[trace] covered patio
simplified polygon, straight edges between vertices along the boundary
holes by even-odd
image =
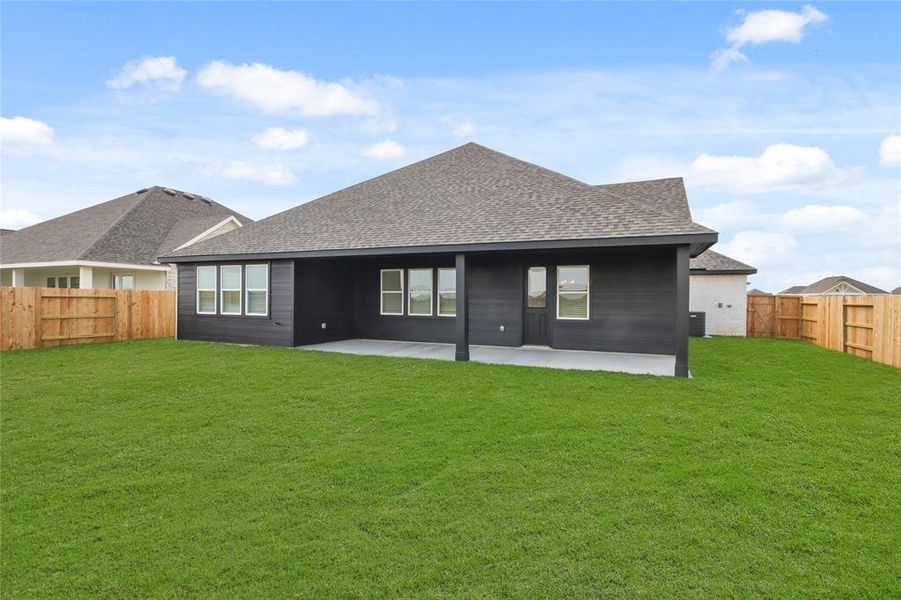
[[[470,362],[564,369],[617,372],[666,376],[674,376],[675,356],[667,355],[572,350],[557,349],[541,346],[503,347],[499,346],[469,345]],[[297,349],[351,354],[434,359],[451,361],[455,360],[455,344],[439,343],[365,339],[350,339],[338,341],[299,346]]]

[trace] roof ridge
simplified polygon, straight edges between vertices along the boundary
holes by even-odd
[[[140,193],[141,197],[127,210],[117,219],[102,231],[98,236],[83,252],[78,255],[77,259],[82,259],[90,253],[108,233],[112,230],[137,208],[138,206],[142,205],[151,194],[161,189],[160,186],[152,186],[148,188],[143,188],[147,191]],[[124,198],[128,196],[138,194],[138,192],[133,192],[132,194],[128,194],[119,198]]]
[[[528,165],[541,171],[555,175],[580,184],[589,188],[593,186],[564,174],[493,149],[474,142],[468,142],[461,145],[402,166],[392,170],[344,187],[285,210],[260,220],[265,221],[280,214],[293,210],[302,206],[307,206],[334,195],[381,178],[394,174],[468,147],[473,147],[499,155],[511,160]]]
[[[633,184],[650,183],[665,181],[683,180],[684,184],[684,177],[680,176],[672,176],[670,177],[666,177],[650,179],[642,179],[608,183],[591,185],[592,188],[598,188],[610,186],[625,185]]]

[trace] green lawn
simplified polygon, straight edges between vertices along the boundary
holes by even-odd
[[[2,402],[2,589],[3,596],[211,596],[498,597],[642,596],[647,597],[799,596],[898,597],[901,592],[901,371],[799,342],[715,339],[691,341],[693,380],[341,355],[161,340],[6,353],[0,358]]]

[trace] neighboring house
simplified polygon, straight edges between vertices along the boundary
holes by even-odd
[[[708,250],[690,261],[690,311],[705,313],[706,335],[746,336],[747,300],[747,276],[757,272],[756,268],[711,250]]]
[[[894,288],[891,293],[894,295],[901,295],[901,286]]]
[[[292,346],[355,338],[455,343],[457,360],[469,360],[469,343],[502,346],[541,345],[555,348],[674,355],[675,375],[688,375],[689,261],[717,241],[717,233],[692,221],[681,178],[594,186],[471,143],[309,202],[229,233],[171,253],[160,260],[179,263],[178,336],[183,339]]]
[[[238,228],[249,222],[247,218],[205,197],[161,187],[152,187],[15,231],[0,234],[0,285],[87,288],[175,289],[175,267],[156,261],[160,255]]]
[[[807,286],[793,286],[779,293],[781,295],[858,295],[889,294],[889,292],[852,278],[845,276],[833,276],[827,277]]]
[[[773,295],[771,293],[762,291],[756,288],[753,288],[747,292],[747,296],[754,295],[760,295],[769,296]]]

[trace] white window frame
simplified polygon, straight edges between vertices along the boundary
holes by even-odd
[[[442,313],[441,310],[441,272],[449,272],[453,273],[454,289],[455,299],[457,294],[456,281],[456,267],[451,267],[449,268],[438,268],[437,284],[436,296],[437,300],[436,304],[437,304],[436,310],[439,317],[447,317],[451,318],[456,317],[456,302],[452,313]]]
[[[560,265],[556,267],[556,319],[563,320],[586,321],[590,319],[590,280],[591,272],[590,265],[583,264],[581,265]],[[585,294],[586,294],[586,317],[572,317],[560,316],[560,304],[559,299],[561,294],[560,289],[560,276],[561,270],[568,268],[583,268],[587,270],[587,282]],[[581,294],[584,292],[562,292],[562,294]]]
[[[242,279],[245,288],[244,293],[244,313],[246,316],[259,317],[269,317],[269,305],[270,293],[269,289],[271,284],[270,277],[270,265],[267,263],[260,264],[248,264],[244,266],[244,278]],[[265,268],[266,278],[266,288],[251,288],[247,286],[247,269],[253,267],[261,267]],[[266,296],[264,305],[265,309],[263,313],[253,313],[248,310],[249,304],[249,292],[264,292]]]
[[[243,271],[241,265],[219,265],[219,300],[220,314],[230,316],[238,316],[242,315],[243,303],[243,295],[242,291],[243,279]],[[225,312],[224,292],[231,292],[238,292],[239,303],[237,312]],[[223,271],[226,269],[237,269],[239,281],[237,288],[224,288],[224,282]],[[268,284],[268,276],[267,281]]]
[[[411,317],[430,317],[434,316],[435,291],[434,268],[411,268],[407,270],[408,283],[407,298],[407,315]],[[411,310],[411,303],[413,290],[409,287],[409,276],[412,271],[429,271],[430,289],[429,313],[427,314],[422,313],[414,314]]]
[[[405,279],[404,274],[404,269],[394,268],[388,269],[381,269],[379,273],[380,293],[380,315],[389,316],[404,316]],[[383,272],[400,272],[400,290],[398,291],[393,290],[385,291],[383,288]],[[401,305],[400,312],[385,312],[383,300],[385,293],[397,294],[401,294]]]
[[[217,315],[217,306],[218,270],[218,266],[204,265],[206,266],[197,266],[195,270],[196,290],[196,301],[195,312],[199,315]],[[214,288],[200,288],[200,269],[212,269],[214,276]],[[207,292],[212,291],[214,299],[214,306],[212,311],[202,311],[200,307],[200,294],[202,291]]]
[[[135,289],[136,281],[135,275],[132,273],[114,273],[112,276],[112,281],[113,289]],[[117,280],[121,281],[122,277],[132,277],[132,284],[133,284],[131,288],[120,287],[116,287]]]

